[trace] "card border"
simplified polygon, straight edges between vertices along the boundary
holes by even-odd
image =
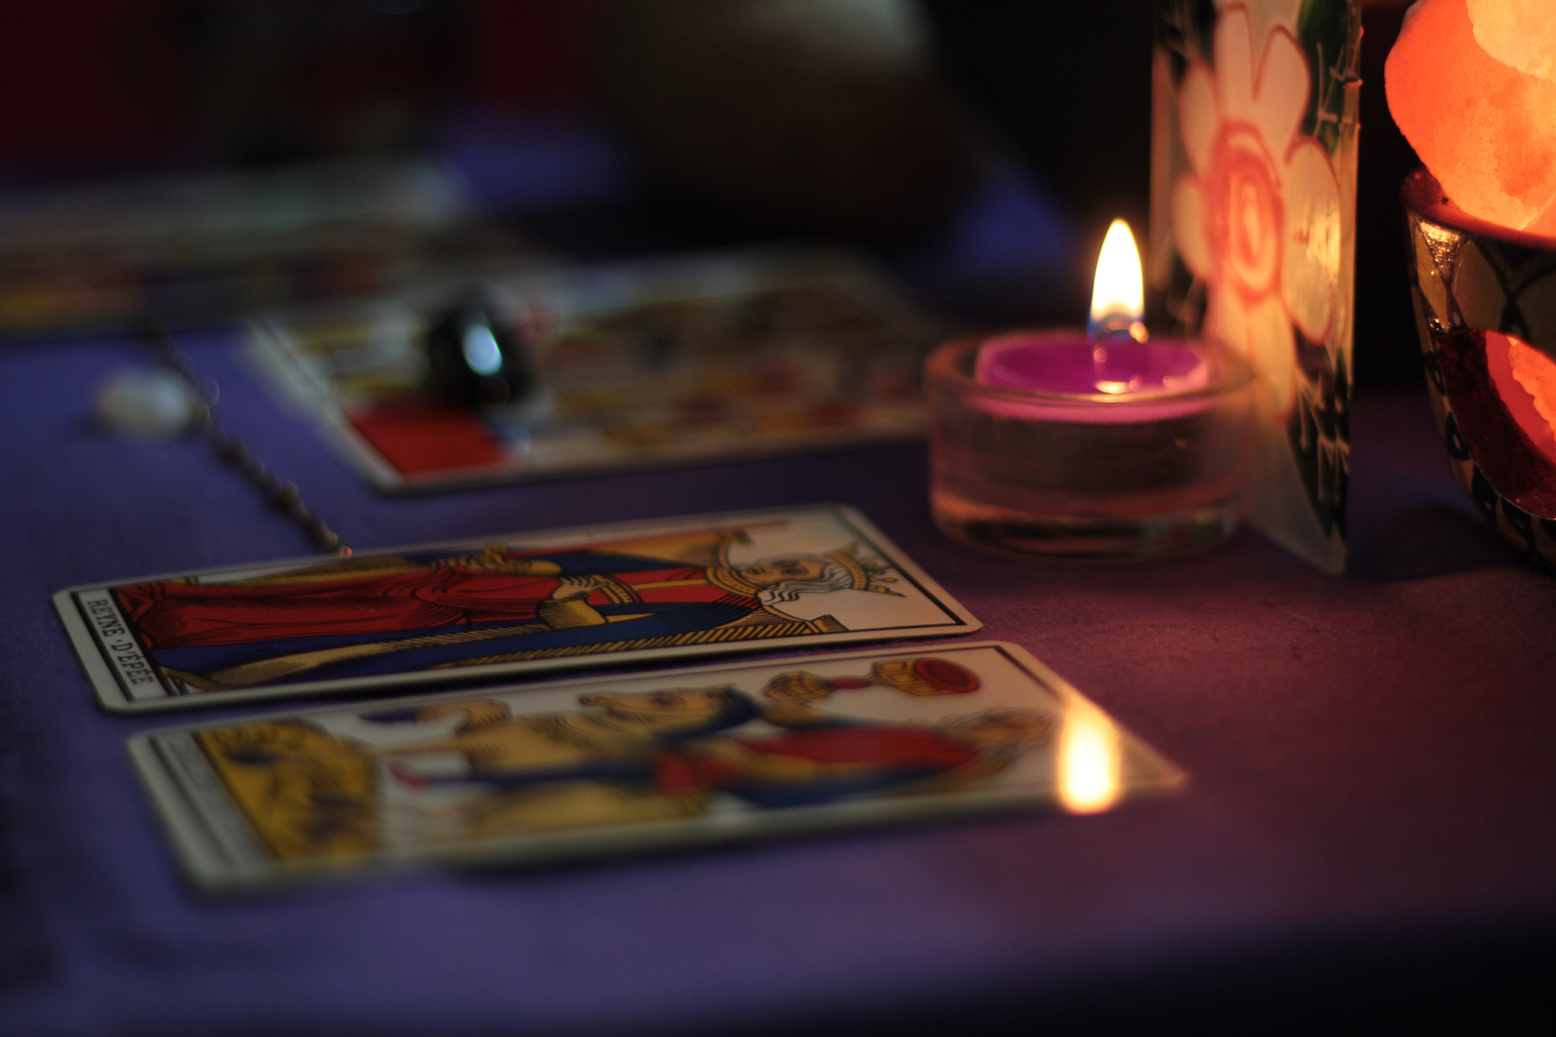
[[[882,555],[951,621],[947,623],[614,652],[414,672],[367,678],[343,678],[223,692],[196,692],[168,687],[165,678],[157,677],[166,694],[156,698],[133,698],[125,689],[85,619],[78,598],[82,594],[121,585],[187,576],[241,571],[259,566],[317,563],[332,556],[312,556],[129,578],[108,583],[80,584],[57,592],[52,601],[103,710],[118,713],[135,713],[311,695],[327,695],[407,688],[463,681],[479,682],[531,673],[551,673],[615,665],[633,665],[693,656],[706,658],[827,645],[964,635],[977,632],[983,625],[859,510],[844,504],[824,503],[783,508],[662,518],[405,545],[363,552],[352,557],[477,546],[499,540],[515,544],[556,538],[558,542],[625,533],[642,528],[693,528],[825,511],[830,512]]]
[[[226,855],[220,838],[203,819],[208,813],[161,758],[157,742],[228,723],[246,723],[392,704],[397,708],[411,708],[483,694],[562,690],[601,683],[609,677],[587,676],[529,684],[488,686],[356,703],[346,702],[178,725],[134,734],[125,747],[186,876],[205,892],[225,893],[290,885],[300,881],[360,879],[448,866],[531,867],[577,860],[607,859],[638,850],[669,852],[715,845],[762,841],[789,835],[879,828],[912,820],[982,816],[992,813],[1054,804],[1053,792],[1027,787],[968,791],[942,797],[908,797],[800,807],[764,814],[760,829],[723,827],[703,817],[650,821],[607,832],[566,831],[512,835],[406,857],[379,856],[358,867],[242,861]],[[1077,702],[1105,714],[1144,774],[1118,804],[1177,792],[1187,786],[1189,775],[1019,645],[1000,640],[815,654],[653,671],[669,682],[704,674],[860,659],[876,660],[931,651],[954,653],[993,649],[1065,704]],[[642,671],[626,675],[636,680],[649,674]]]

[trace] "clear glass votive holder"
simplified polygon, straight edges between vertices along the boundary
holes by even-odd
[[[1012,554],[1083,558],[1138,558],[1176,554],[1211,546],[1229,535],[1239,523],[1238,499],[1251,466],[1254,412],[1251,369],[1240,357],[1210,342],[1173,343],[1200,352],[1210,376],[1195,389],[1122,395],[1043,392],[985,384],[974,378],[981,339],[963,339],[942,346],[926,360],[925,383],[929,413],[931,505],[935,521],[948,534],[970,544]],[[1035,339],[1074,344],[1080,331],[1028,333]]]

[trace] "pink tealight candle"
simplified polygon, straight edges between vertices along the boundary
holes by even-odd
[[[940,527],[963,540],[1009,551],[1057,555],[1117,557],[1171,553],[1212,543],[1229,534],[1236,524],[1236,497],[1247,462],[1251,375],[1245,364],[1211,342],[1148,338],[1140,321],[1143,305],[1139,258],[1126,225],[1116,220],[1103,247],[1088,329],[1023,331],[947,344],[930,357],[925,368],[930,417],[932,508]]]
[[[1083,422],[1108,422],[1154,420],[1203,410],[1209,404],[1191,395],[1211,385],[1211,367],[1203,351],[1192,343],[1170,340],[1139,342],[1127,338],[1104,346],[1072,333],[1047,333],[1019,332],[992,338],[978,345],[973,378],[981,384],[1049,397],[1102,396],[1093,407],[1066,407],[1065,419]],[[1007,401],[1013,412],[1031,414],[1031,408],[1044,406],[1043,399],[1028,401]],[[1134,403],[1156,400],[1157,406],[1117,407],[1112,402],[1127,399]]]

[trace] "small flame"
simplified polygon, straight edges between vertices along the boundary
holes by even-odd
[[[1126,222],[1116,218],[1107,231],[1097,264],[1087,332],[1094,341],[1123,333],[1142,343],[1148,337],[1142,321],[1144,311],[1142,267],[1137,244]]]

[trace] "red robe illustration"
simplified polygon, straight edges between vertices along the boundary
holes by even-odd
[[[475,627],[490,623],[536,621],[563,582],[558,575],[526,575],[464,567],[457,564],[439,564],[423,568],[337,579],[314,585],[276,585],[152,583],[116,588],[116,595],[126,616],[152,650],[195,645],[226,645],[368,633],[383,634]],[[664,567],[625,571],[628,559],[614,559],[616,571],[579,601],[593,607],[654,603],[729,602],[747,610],[755,606],[754,594],[737,592],[710,579],[702,567]]]
[[[758,592],[726,560],[727,546],[738,538],[727,531],[554,552],[510,552],[495,546],[475,555],[357,559],[256,579],[210,584],[164,581],[114,588],[121,609],[154,660],[173,676],[203,688],[242,687],[291,681],[336,679],[550,654],[675,644],[681,635],[739,624],[769,627],[807,623],[763,607]]]

